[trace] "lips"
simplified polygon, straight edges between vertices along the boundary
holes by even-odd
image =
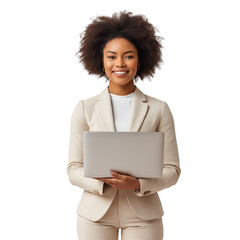
[[[127,75],[128,71],[120,71],[122,72],[118,71],[114,71],[116,72],[112,72],[118,77],[122,77],[126,75]]]
[[[130,71],[126,71],[120,70],[122,71],[113,71],[114,74],[119,77],[124,76]]]

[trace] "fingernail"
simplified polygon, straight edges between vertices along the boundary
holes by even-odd
[[[111,171],[111,175],[114,176],[114,172]]]

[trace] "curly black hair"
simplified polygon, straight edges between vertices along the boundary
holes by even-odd
[[[156,36],[155,32],[158,31],[148,20],[144,15],[134,15],[130,12],[122,11],[119,13],[114,13],[112,17],[102,16],[97,17],[86,27],[85,31],[80,34],[80,48],[76,54],[83,65],[89,74],[94,74],[100,77],[107,77],[103,70],[103,50],[107,42],[115,38],[124,38],[131,42],[138,50],[139,69],[134,78],[136,82],[139,77],[142,81],[146,77],[153,77],[156,67],[160,68],[160,64],[162,63],[162,46],[161,41],[162,37]]]

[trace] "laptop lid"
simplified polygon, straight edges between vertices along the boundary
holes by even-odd
[[[99,132],[83,131],[83,150],[84,172],[84,177],[112,177],[109,170],[114,170],[120,173],[140,178],[160,178],[162,174],[163,155],[164,147],[164,133],[160,132]]]

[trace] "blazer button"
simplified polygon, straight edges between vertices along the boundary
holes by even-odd
[[[145,190],[144,195],[150,194],[152,192],[150,191],[146,191]]]

